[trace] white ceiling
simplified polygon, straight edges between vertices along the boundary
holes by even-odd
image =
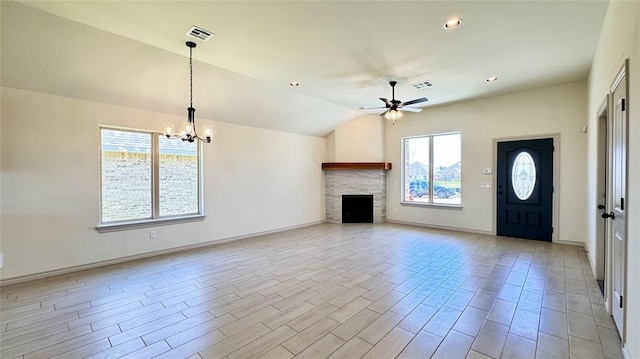
[[[388,80],[397,80],[396,98],[406,101],[419,97],[430,98],[425,107],[572,81],[586,79],[609,1],[188,1],[2,1],[2,85],[92,100],[183,114],[188,103],[188,50],[184,44],[189,38],[184,34],[193,24],[216,33],[208,42],[195,41],[198,45],[194,52],[194,105],[198,116],[220,121],[317,136],[323,136],[339,125],[363,115],[357,108],[384,105],[378,98],[391,96]],[[461,17],[464,25],[454,30],[443,30],[442,23],[453,17]],[[409,83],[432,80],[434,87],[419,91],[410,88]],[[484,80],[495,75],[500,79],[489,84]],[[301,83],[297,88],[289,88],[291,80]]]

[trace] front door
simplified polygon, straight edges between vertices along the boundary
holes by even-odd
[[[497,235],[547,241],[552,241],[553,156],[553,138],[542,139],[498,142],[497,151]]]
[[[607,217],[613,220],[612,259],[612,313],[619,332],[623,336],[624,310],[624,297],[626,247],[626,232],[625,199],[626,195],[627,143],[627,87],[625,66],[619,74],[612,87],[613,122],[612,145],[613,149],[612,170],[612,198],[613,206],[609,214],[605,213],[602,217]]]

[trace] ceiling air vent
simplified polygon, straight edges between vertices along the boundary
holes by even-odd
[[[207,41],[214,35],[214,33],[196,26],[193,26],[186,34],[186,35],[206,42]]]
[[[433,87],[434,85],[431,81],[427,80],[427,81],[416,83],[410,85],[413,89],[417,90],[421,90],[426,88]]]

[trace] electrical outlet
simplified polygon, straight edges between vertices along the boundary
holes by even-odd
[[[150,231],[149,234],[149,238],[151,239],[155,239],[157,238],[157,234],[156,231]]]
[[[468,212],[465,216],[466,220],[471,220],[471,214],[469,213]]]

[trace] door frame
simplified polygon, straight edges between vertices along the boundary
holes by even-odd
[[[612,144],[612,116],[610,103],[611,99],[610,94],[607,94],[598,109],[596,115],[597,121],[596,148],[597,158],[596,201],[594,210],[595,236],[594,263],[591,263],[596,280],[601,278],[604,282],[603,294],[605,308],[609,314],[612,310],[609,293],[611,292],[611,277],[612,273],[611,260],[610,256],[612,252],[611,244],[612,228],[609,221],[602,218],[601,213],[612,206],[612,172],[611,167],[613,151]],[[604,205],[606,209],[600,209],[596,207],[601,204]]]
[[[497,183],[497,173],[498,155],[497,150],[499,142],[503,142],[527,140],[545,139],[552,138],[554,148],[553,155],[553,186],[554,190],[552,194],[552,226],[554,230],[552,234],[552,243],[559,243],[559,232],[558,228],[559,220],[559,204],[557,200],[560,192],[559,182],[560,172],[559,162],[560,162],[560,133],[551,133],[547,134],[542,134],[523,136],[516,136],[493,138],[493,167],[494,169],[492,178],[493,184]],[[497,195],[495,187],[492,193],[492,228],[491,230],[493,235],[497,235]]]

